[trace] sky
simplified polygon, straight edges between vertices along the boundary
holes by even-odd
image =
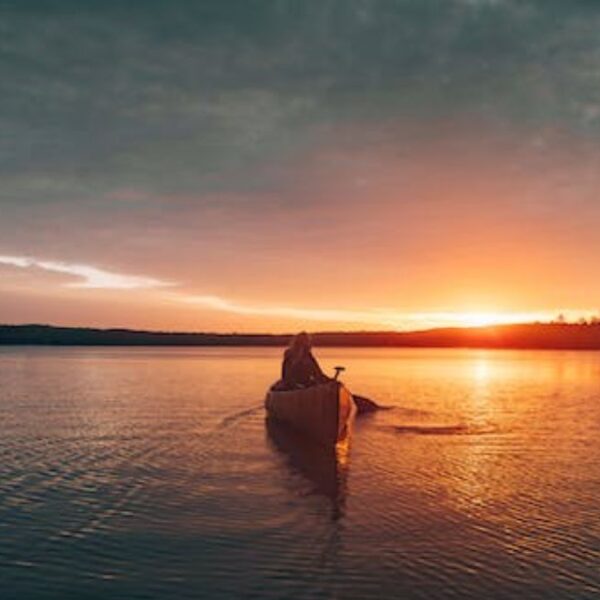
[[[160,1],[0,0],[0,322],[227,332],[408,329],[550,319],[561,313],[572,319],[600,313],[600,234],[600,7],[595,0],[181,0]]]

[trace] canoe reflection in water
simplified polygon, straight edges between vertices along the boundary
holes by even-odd
[[[301,475],[311,486],[309,493],[325,496],[330,499],[332,506],[332,519],[336,520],[344,515],[346,497],[350,435],[340,441],[336,445],[327,447],[299,433],[287,425],[267,417],[266,422],[267,437],[274,448],[283,455],[292,473]]]

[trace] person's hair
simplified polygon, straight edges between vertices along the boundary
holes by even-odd
[[[308,333],[303,331],[298,334],[292,338],[290,345],[290,350],[294,352],[298,352],[304,350],[311,350],[311,339]]]

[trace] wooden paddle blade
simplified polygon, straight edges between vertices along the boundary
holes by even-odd
[[[358,415],[360,415],[374,412],[382,408],[376,403],[374,401],[363,396],[353,394],[353,398],[355,403],[357,407],[357,411]]]

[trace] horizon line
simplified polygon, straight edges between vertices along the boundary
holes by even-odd
[[[337,330],[322,330],[306,331],[311,335],[382,335],[386,334],[405,335],[445,331],[478,331],[540,325],[573,326],[587,326],[600,325],[600,320],[591,319],[583,321],[558,320],[503,323],[495,324],[452,325],[410,330],[383,329]],[[0,323],[0,328],[19,328],[34,327],[54,329],[79,330],[106,332],[116,332],[163,335],[197,335],[267,337],[292,337],[299,332],[262,332],[258,331],[248,332],[232,331],[186,330],[144,329],[131,328],[124,326],[113,326],[103,327],[88,325],[60,325],[48,323],[25,322],[27,323]]]

